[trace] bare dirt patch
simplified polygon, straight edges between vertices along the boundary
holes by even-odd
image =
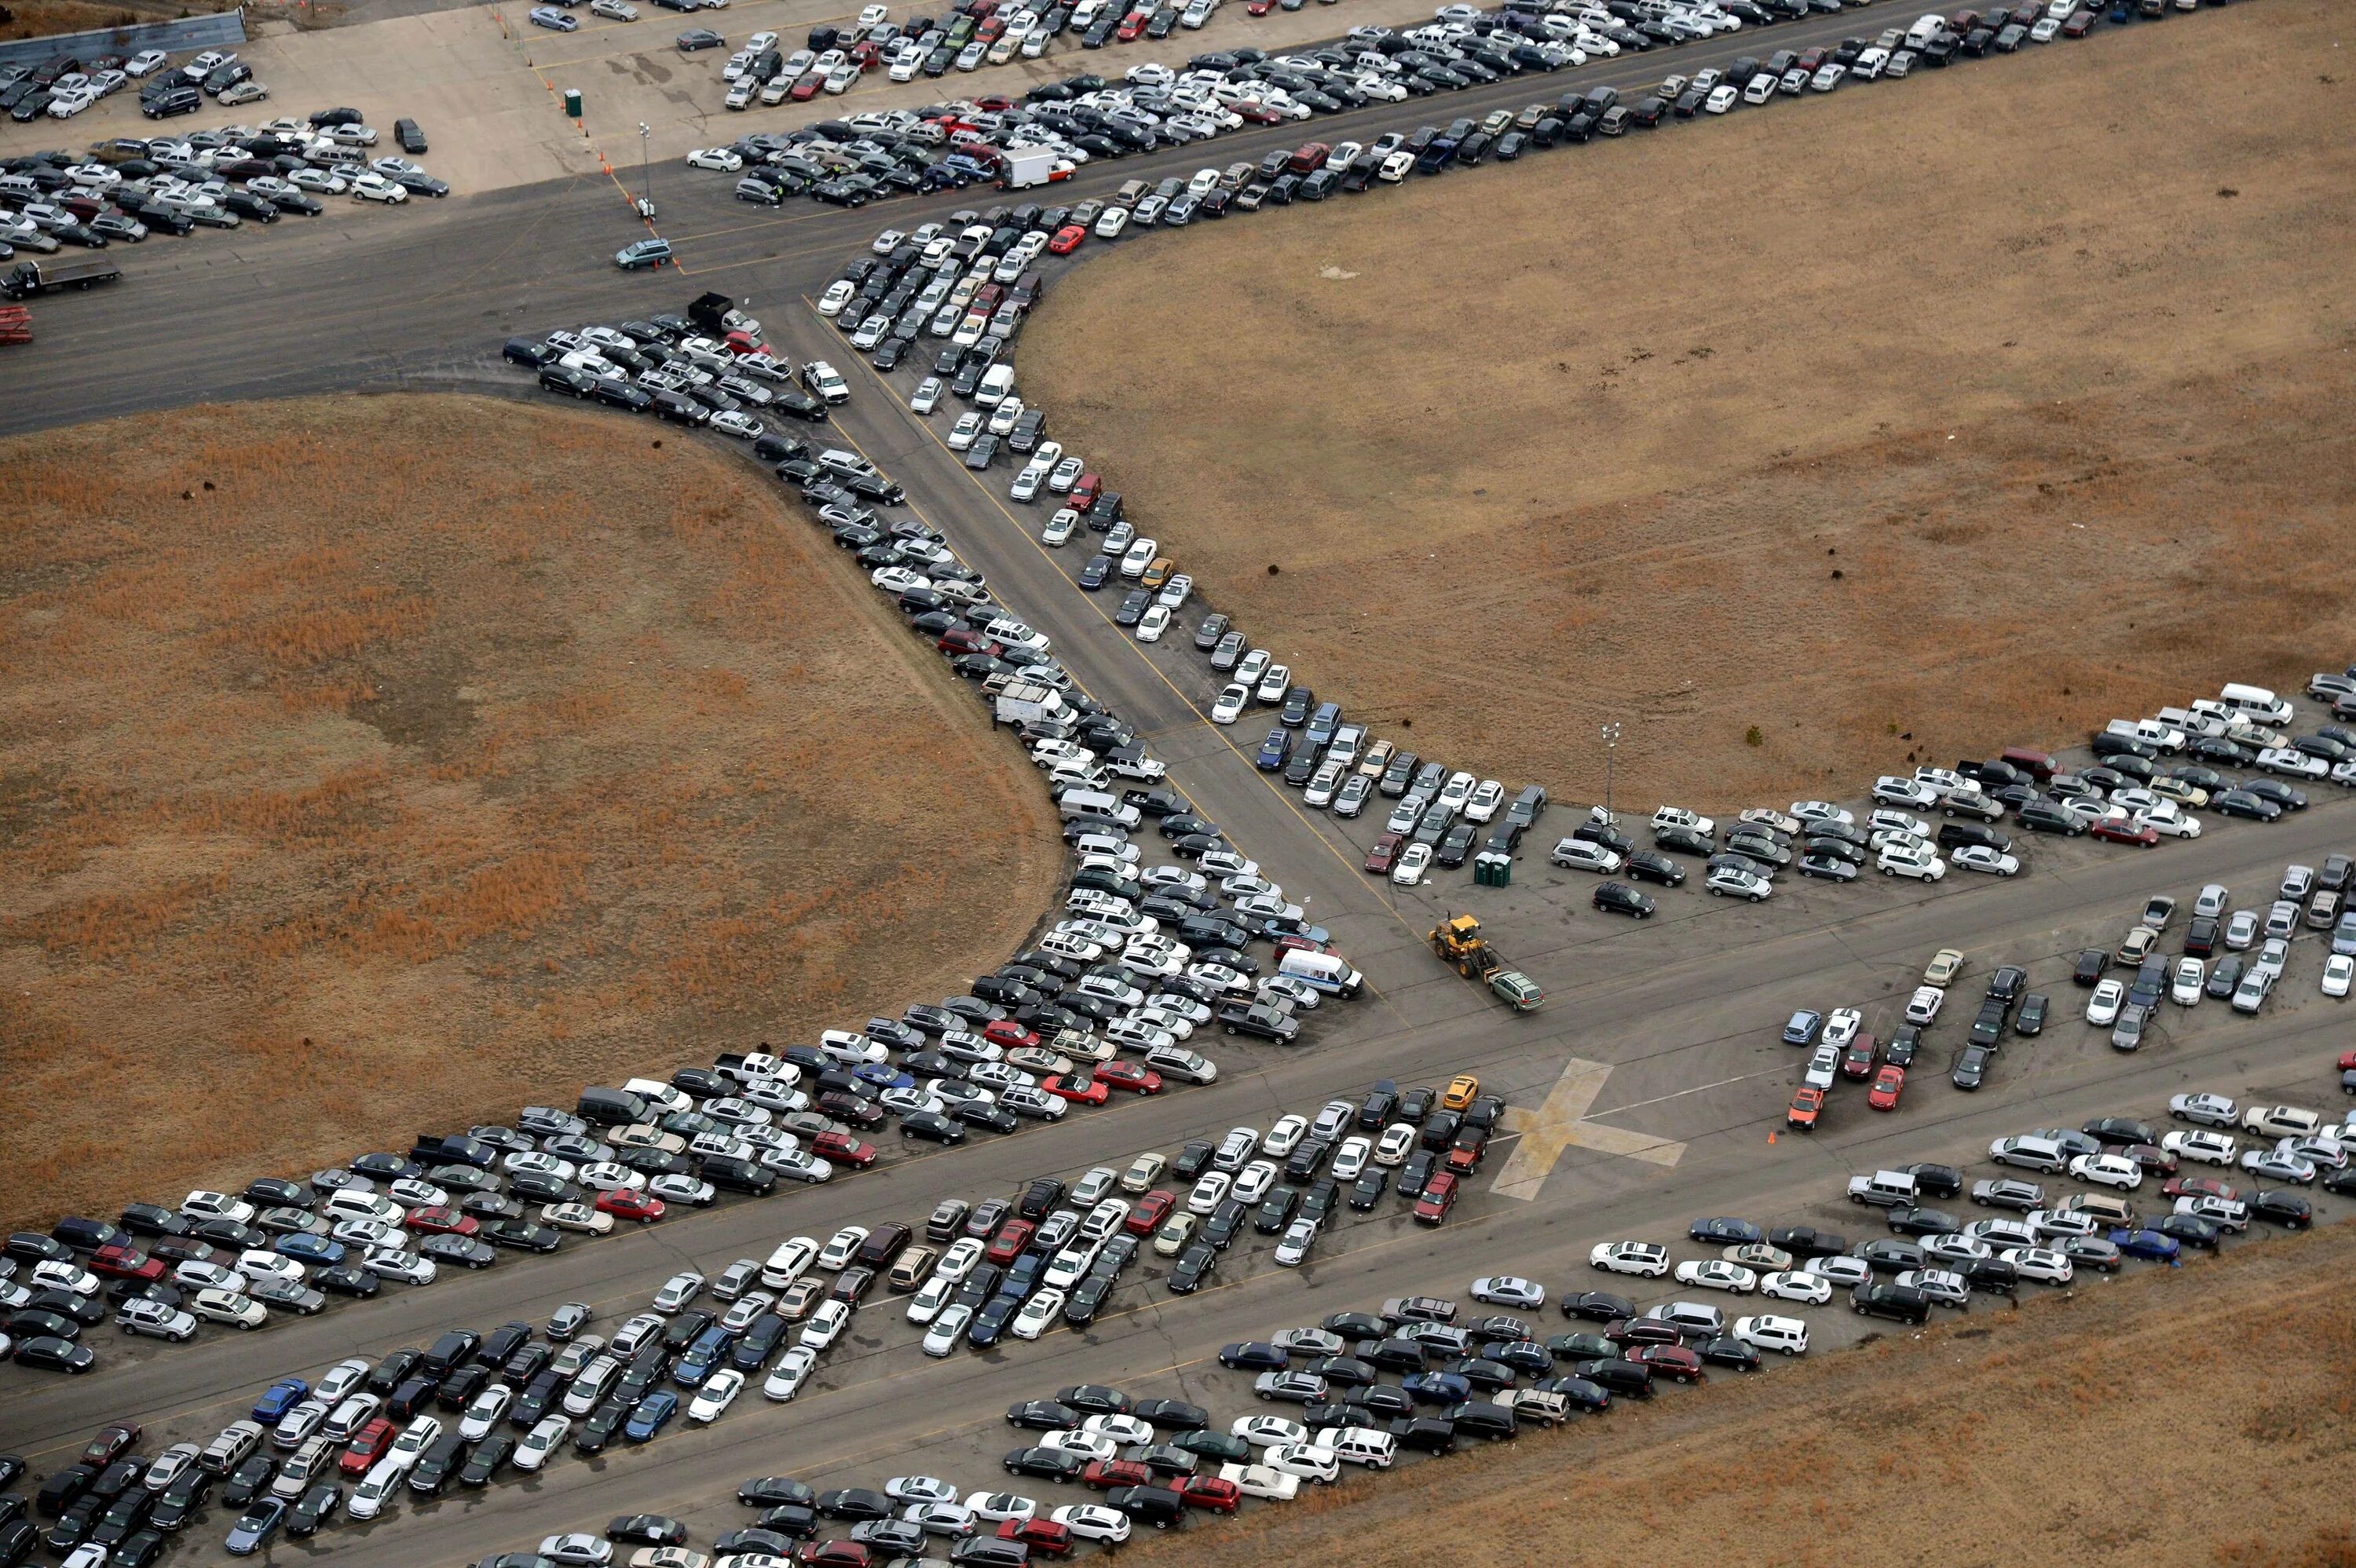
[[[398,397],[209,408],[0,443],[0,1078],[11,1090],[0,1205],[13,1222],[316,1166],[647,1072],[957,989],[1012,948],[1062,870],[1051,809],[1020,756],[835,551],[738,461],[628,421],[482,399]]]
[[[1141,1552],[1143,1562],[1239,1568],[1272,1562],[1347,1562],[1359,1568],[1641,1562],[1665,1568],[1719,1568],[1728,1562],[1979,1568],[2035,1555],[2099,1568],[2342,1568],[2356,1558],[2344,1498],[2356,1471],[2356,1336],[2344,1300],[2356,1277],[2356,1227],[2341,1224],[2166,1270],[2146,1271],[2010,1309],[1996,1307],[1762,1377],[1714,1372],[1709,1383],[1478,1453],[1388,1476],[1366,1477]]]
[[[2356,648],[2356,73],[2333,69],[2346,13],[2323,0],[2280,0],[1775,106],[1140,243],[1066,280],[1024,338],[1024,383],[1213,597],[1320,690],[1374,720],[1410,720],[1419,750],[1570,796],[1601,793],[1600,722],[1624,721],[1619,778],[1632,797],[1723,807],[1847,786],[1901,762],[2072,739],[2091,725],[2245,679],[2296,686]]]

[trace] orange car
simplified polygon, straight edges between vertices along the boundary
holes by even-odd
[[[1885,1065],[1880,1070],[1869,1094],[1868,1102],[1870,1108],[1879,1111],[1893,1111],[1897,1108],[1906,1078],[1905,1069],[1895,1065]]]
[[[1442,1094],[1440,1104],[1441,1109],[1460,1112],[1468,1108],[1480,1091],[1480,1082],[1476,1076],[1469,1074],[1459,1074],[1451,1079]]]
[[[1824,1091],[1813,1086],[1804,1086],[1796,1093],[1787,1112],[1787,1126],[1804,1132],[1814,1132],[1826,1099]]]

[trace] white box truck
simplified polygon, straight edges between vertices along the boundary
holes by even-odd
[[[1001,188],[1012,190],[1043,186],[1068,175],[1068,170],[1058,171],[1059,159],[1054,149],[1035,146],[1015,146],[1004,152],[1000,185]]]

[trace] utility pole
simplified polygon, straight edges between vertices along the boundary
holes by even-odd
[[[1621,738],[1622,730],[1621,723],[1614,721],[1601,725],[1601,733],[1607,749],[1607,779],[1604,809],[1607,821],[1612,817],[1614,767],[1617,743]]]
[[[650,127],[643,122],[637,127],[641,139],[642,152],[642,176],[645,188],[643,202],[646,216],[651,220],[654,211],[651,191],[650,155]]]

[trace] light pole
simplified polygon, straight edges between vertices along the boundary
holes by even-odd
[[[641,139],[642,152],[642,175],[645,190],[643,202],[647,217],[652,218],[654,209],[651,194],[650,153],[650,127],[643,122],[637,127]]]
[[[1607,820],[1611,819],[1612,813],[1612,791],[1616,745],[1622,735],[1622,725],[1616,721],[1602,724],[1601,733],[1607,749],[1607,779],[1604,809]]]

